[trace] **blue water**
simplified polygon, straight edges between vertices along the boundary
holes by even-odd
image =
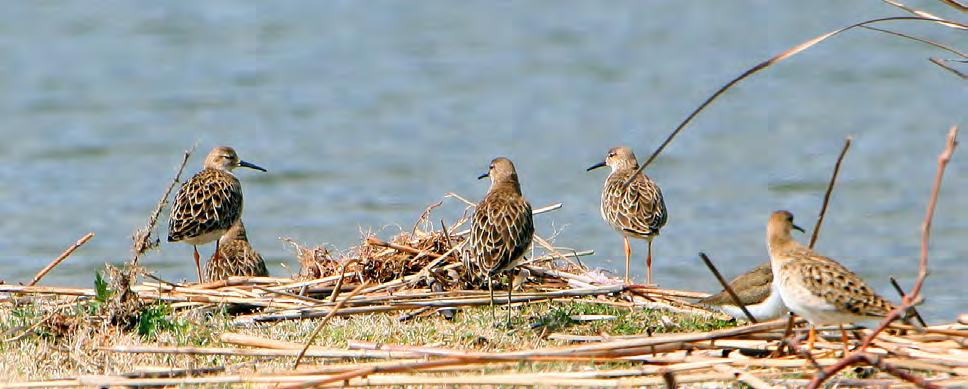
[[[23,283],[73,241],[93,230],[98,235],[44,279],[43,284],[88,286],[102,263],[123,261],[130,256],[130,234],[144,223],[186,149],[198,141],[200,149],[187,170],[195,172],[205,151],[218,144],[233,145],[243,158],[268,168],[271,173],[237,170],[246,192],[245,220],[254,246],[268,258],[273,275],[288,275],[297,266],[292,251],[279,237],[341,249],[357,244],[364,230],[385,238],[411,226],[424,207],[452,191],[477,200],[488,185],[475,179],[495,156],[506,155],[516,162],[525,194],[536,207],[563,201],[564,209],[535,218],[539,235],[557,233],[556,245],[597,251],[586,263],[622,272],[622,240],[598,217],[598,198],[605,171],[584,172],[612,146],[627,143],[644,159],[695,106],[722,84],[759,61],[813,36],[863,19],[901,14],[880,2],[557,1],[473,2],[426,1],[232,2],[39,2],[8,2],[0,18],[0,280]],[[764,224],[771,210],[790,209],[803,226],[811,229],[835,158],[846,135],[854,137],[817,249],[847,264],[886,296],[894,297],[886,278],[895,274],[906,287],[913,282],[919,250],[919,227],[947,127],[965,123],[966,89],[963,81],[927,61],[927,56],[950,57],[935,48],[869,31],[854,31],[830,40],[739,85],[697,118],[647,171],[663,188],[671,218],[655,245],[655,278],[662,286],[710,291],[719,289],[695,253],[705,250],[729,277],[765,261]],[[962,293],[968,253],[968,158],[961,149],[948,169],[935,220],[924,312],[933,321],[949,320],[968,307]],[[142,262],[164,279],[195,279],[190,245],[164,244]],[[964,48],[964,35],[945,28],[907,22],[884,25]],[[640,280],[644,275],[645,242],[634,242],[634,269]],[[463,209],[453,202],[433,217],[451,220]],[[954,17],[940,6],[928,2],[927,10]]]

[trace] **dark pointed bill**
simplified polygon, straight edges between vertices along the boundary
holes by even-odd
[[[801,233],[805,233],[805,230],[801,227],[797,225],[793,224],[792,227],[792,228],[801,232]]]
[[[251,163],[244,161],[239,161],[239,166],[241,167],[245,167],[260,171],[267,172],[267,170],[261,167]]]
[[[489,173],[485,173],[481,175],[477,178],[480,180],[481,179],[485,179],[483,178],[489,177]]]
[[[592,170],[606,166],[606,162],[602,161],[593,165],[586,169],[586,171],[592,171]]]

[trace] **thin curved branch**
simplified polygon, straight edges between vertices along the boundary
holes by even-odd
[[[940,24],[954,28],[961,28],[968,29],[968,25],[947,21],[940,21],[936,19],[913,16],[901,16],[873,19],[853,24],[821,35],[799,44],[776,55],[752,67],[727,83],[715,92],[687,116],[639,168],[638,173],[643,170],[658,156],[677,134],[683,130],[698,114],[728,90],[741,81],[758,72],[797,54],[827,39],[852,29],[882,22],[906,20],[915,21],[923,21]],[[625,184],[627,185],[631,181],[631,177]]]
[[[860,26],[863,28],[893,35],[913,40],[930,45],[943,50],[947,51],[963,58],[968,58],[968,55],[958,50],[942,44],[922,38],[917,37],[910,35],[890,30],[884,29],[868,26]]]

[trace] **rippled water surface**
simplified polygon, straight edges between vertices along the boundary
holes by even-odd
[[[129,256],[130,233],[143,224],[172,175],[183,150],[199,141],[200,155],[216,144],[234,145],[243,158],[269,168],[270,174],[237,170],[246,194],[245,220],[254,246],[270,259],[270,272],[286,276],[295,265],[292,252],[278,237],[342,248],[358,243],[362,229],[386,237],[411,226],[424,207],[452,191],[477,200],[488,186],[476,179],[493,156],[507,155],[517,163],[525,194],[536,207],[563,201],[564,209],[535,218],[540,235],[557,234],[557,245],[597,251],[589,264],[621,271],[622,239],[598,218],[598,195],[605,171],[585,172],[611,145],[628,144],[644,159],[680,120],[721,84],[761,60],[820,33],[864,19],[899,14],[881,2],[644,2],[520,1],[510,2],[388,1],[276,2],[256,4],[228,2],[38,2],[8,2],[0,21],[0,280],[24,282],[69,244],[91,230],[98,235],[42,281],[46,284],[88,286],[104,261],[120,262]],[[835,38],[741,84],[697,118],[647,171],[664,190],[671,219],[655,243],[655,278],[662,286],[712,291],[719,288],[695,254],[705,250],[730,277],[767,260],[763,227],[770,210],[793,210],[802,226],[812,227],[833,162],[846,135],[854,138],[817,248],[855,270],[886,295],[894,298],[886,277],[896,275],[905,286],[913,281],[919,249],[919,226],[947,126],[964,123],[968,98],[964,82],[926,61],[945,54],[926,46],[869,31],[855,31]],[[968,150],[959,150],[947,173],[935,220],[925,312],[932,320],[950,319],[968,306],[963,294],[968,248]],[[165,279],[194,279],[190,245],[165,244],[142,262]],[[963,37],[941,28],[900,22],[893,27],[940,41],[964,44]],[[645,242],[634,242],[634,270],[643,278]],[[462,208],[451,202],[433,217],[452,220]],[[201,155],[194,156],[188,170],[199,169]]]

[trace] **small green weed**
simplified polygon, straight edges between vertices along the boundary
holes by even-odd
[[[172,311],[170,305],[162,303],[162,304],[149,305],[143,308],[140,313],[138,318],[137,329],[138,334],[144,338],[151,340],[156,339],[160,332],[177,330],[187,328],[187,323],[181,320],[171,320]]]

